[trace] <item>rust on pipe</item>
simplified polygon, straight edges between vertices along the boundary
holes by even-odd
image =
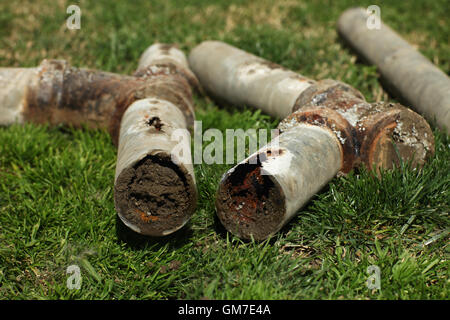
[[[216,198],[216,206],[218,217],[227,230],[240,237],[246,239],[262,240],[275,233],[285,225],[309,199],[336,175],[342,165],[342,149],[336,136],[330,129],[305,123],[301,123],[281,134],[270,143],[225,173],[220,183]]]
[[[175,157],[171,157],[171,149],[175,144],[170,138],[171,133],[177,129],[192,129],[194,121],[194,113],[192,97],[192,88],[199,89],[198,81],[189,69],[184,54],[173,45],[155,44],[147,49],[140,61],[138,69],[133,76],[119,75],[102,71],[76,68],[61,60],[44,60],[37,68],[0,68],[0,125],[29,122],[69,125],[75,127],[86,125],[91,128],[107,128],[118,148],[118,160],[116,168],[115,190],[115,202],[118,215],[127,226],[142,234],[156,236],[166,235],[179,229],[189,220],[195,210],[197,194],[192,164],[183,162]]]
[[[145,83],[145,79],[118,75],[101,71],[75,68],[70,66],[65,60],[49,60],[45,59],[37,68],[0,68],[0,79],[2,83],[0,96],[3,101],[2,110],[9,110],[10,116],[2,117],[1,124],[6,125],[16,122],[26,122],[58,124],[68,124],[78,127],[84,124],[93,128],[101,127],[107,128],[114,112],[120,105],[126,103],[131,97],[136,88]]]
[[[174,132],[181,129],[186,131],[193,126],[194,116],[191,87],[199,87],[195,77],[189,69],[184,53],[172,45],[158,44],[149,47],[142,55],[135,76],[151,78],[150,91],[145,91],[145,99],[138,99],[125,109],[121,118],[114,195],[116,209],[121,220],[129,227],[138,233],[154,236],[163,236],[174,232],[185,225],[195,211],[197,195],[194,172],[192,161],[184,161],[172,152],[180,142],[184,144],[183,150],[191,152],[190,138],[175,141],[172,139]],[[191,159],[190,153],[186,158]]]
[[[221,42],[207,40],[193,49],[189,57],[191,67],[206,90],[221,100],[241,106],[245,105],[259,108],[271,115],[285,118],[279,125],[280,133],[275,144],[272,142],[244,160],[226,173],[220,182],[216,200],[216,206],[218,217],[227,229],[241,238],[262,240],[275,233],[293,217],[303,205],[338,173],[346,173],[363,164],[370,169],[392,168],[402,160],[411,161],[413,166],[421,167],[434,152],[434,137],[428,124],[420,115],[398,104],[384,103],[367,103],[360,92],[346,84],[333,80],[314,81],[243,51]]]
[[[189,102],[191,95],[190,87],[186,85],[186,80],[173,65],[157,66],[136,72],[136,76],[117,75],[113,73],[72,67],[65,60],[57,60],[45,59],[37,68],[0,68],[0,98],[2,112],[0,118],[0,125],[8,125],[15,123],[31,122],[36,123],[48,123],[52,125],[63,124],[79,127],[86,125],[91,128],[108,128],[113,138],[113,142],[117,145],[121,117],[128,106],[133,102],[140,99],[162,93],[182,110],[188,120],[189,125],[193,126],[194,114]]]
[[[282,132],[297,122],[304,122],[329,127],[336,135],[340,141],[343,149],[343,165],[340,172],[347,173],[362,163],[369,169],[391,169],[399,164],[400,160],[412,161],[412,167],[422,167],[428,158],[434,154],[434,139],[431,129],[428,124],[420,115],[401,105],[387,102],[368,103],[360,92],[348,85],[334,80],[323,80],[316,83],[300,95],[293,108],[294,112],[281,122],[279,127]]]
[[[380,29],[371,29],[367,27],[368,14],[361,8],[351,8],[342,13],[337,24],[338,33],[357,53],[370,63],[376,65],[388,89],[407,103],[415,110],[431,121],[435,121],[438,126],[450,134],[450,78],[444,73],[388,26],[380,22]]]

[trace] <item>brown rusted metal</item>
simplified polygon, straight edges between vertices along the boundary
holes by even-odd
[[[428,124],[421,116],[409,109],[399,104],[382,102],[378,103],[367,103],[360,92],[346,84],[333,80],[327,79],[316,83],[300,95],[293,108],[293,113],[280,123],[280,130],[294,120],[298,122],[306,122],[317,125],[328,126],[337,136],[343,147],[343,165],[340,172],[347,173],[352,169],[363,164],[369,169],[390,169],[399,164],[401,159],[406,160],[412,160],[412,167],[422,167],[426,160],[434,154],[434,141],[432,131]]]
[[[192,95],[190,81],[194,81],[183,75],[183,71],[173,65],[154,65],[139,71],[133,76],[120,75],[107,72],[72,67],[66,61],[45,59],[37,69],[35,77],[26,88],[24,98],[21,102],[24,106],[22,110],[23,121],[36,123],[65,124],[77,127],[85,125],[91,128],[107,128],[111,134],[113,142],[117,145],[121,118],[126,109],[135,101],[149,96],[162,98],[175,104],[182,110],[188,122],[189,127],[193,127],[194,115],[191,105]]]
[[[285,196],[282,190],[270,176],[263,173],[260,158],[255,165],[246,163],[240,166],[225,179],[223,179],[216,197],[216,206],[219,212],[224,214],[219,214],[219,218],[228,230],[242,238],[248,239],[252,237],[256,240],[260,240],[265,238],[280,226],[284,217],[285,208]],[[263,156],[264,153],[255,156],[258,157]]]
[[[38,123],[63,124],[69,124],[76,127],[83,125],[93,128],[103,127],[107,129],[111,121],[111,117],[115,110],[133,101],[134,92],[146,83],[146,79],[119,75],[95,70],[80,69],[69,66],[67,62],[59,60],[44,60],[38,68],[37,80],[30,85],[25,96],[23,113],[25,121]]]

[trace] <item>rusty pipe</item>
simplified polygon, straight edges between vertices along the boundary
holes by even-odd
[[[107,128],[118,148],[118,160],[116,168],[115,189],[115,204],[119,217],[132,229],[143,234],[157,236],[169,234],[182,227],[194,212],[197,195],[192,165],[171,156],[171,149],[175,143],[169,140],[174,129],[189,129],[193,127],[194,117],[191,86],[198,89],[198,81],[188,68],[186,59],[181,51],[170,45],[157,44],[148,48],[141,59],[137,70],[133,77],[100,71],[76,68],[61,60],[44,60],[37,68],[0,68],[0,125],[29,122],[70,125],[76,127],[84,125],[93,128]],[[173,181],[173,196],[164,197],[167,181]],[[123,182],[127,182],[126,177],[139,181],[128,188],[124,188]],[[191,150],[189,145],[184,150]]]
[[[135,101],[126,109],[121,120],[114,192],[115,206],[121,220],[129,227],[138,233],[154,236],[163,236],[174,232],[185,225],[195,211],[197,195],[194,171],[192,163],[190,153],[190,139],[175,141],[173,137],[176,130],[187,130],[193,126],[194,112],[190,85],[197,86],[197,80],[189,69],[184,53],[172,45],[156,44],[149,47],[142,55],[136,73],[140,77],[152,77],[156,74],[160,76],[151,81],[152,91],[143,99]],[[181,143],[182,149],[189,153],[182,159],[172,152]]]
[[[144,84],[145,80],[127,76],[123,76],[101,71],[75,68],[70,66],[65,60],[49,60],[45,59],[37,68],[0,68],[0,97],[2,112],[0,120],[0,125],[8,125],[14,123],[22,123],[27,122],[57,124],[69,124],[76,127],[83,125],[94,128],[102,127],[107,128],[111,119],[111,115],[132,97],[135,88]]]
[[[337,28],[340,35],[357,53],[370,63],[376,65],[387,87],[395,94],[405,101],[418,112],[431,121],[435,121],[438,126],[450,134],[450,78],[388,26],[380,22],[380,29],[369,29],[367,25],[368,15],[362,8],[351,8],[342,13],[338,21]]]
[[[218,217],[227,230],[240,237],[246,239],[262,240],[273,234],[282,228],[310,198],[335,176],[341,167],[342,159],[342,151],[338,140],[334,133],[327,128],[303,123],[299,124],[279,135],[267,145],[238,164],[233,168],[225,173],[220,182],[216,198],[216,208]]]
[[[225,173],[219,185],[216,203],[218,217],[229,231],[243,238],[264,239],[276,232],[293,217],[306,202],[338,173],[345,173],[362,164],[370,168],[392,168],[401,160],[410,160],[414,166],[421,167],[434,152],[434,138],[428,123],[419,115],[399,104],[383,103],[367,103],[360,92],[345,84],[333,80],[313,81],[284,68],[221,42],[207,41],[193,49],[189,57],[189,63],[205,89],[221,100],[241,106],[246,105],[258,108],[273,116],[281,116],[285,118],[279,125],[280,132],[275,150],[272,142]]]

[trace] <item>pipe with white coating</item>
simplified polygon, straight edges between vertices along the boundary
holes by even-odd
[[[311,197],[323,188],[340,170],[342,163],[342,152],[339,141],[333,132],[325,127],[321,127],[304,123],[275,137],[279,141],[273,141],[225,173],[220,183],[216,198],[216,207],[219,218],[226,229],[239,237],[247,239],[252,237],[256,240],[262,240],[275,233],[283,227]]]
[[[194,113],[189,82],[196,83],[195,77],[189,69],[183,52],[173,46],[162,44],[156,44],[148,48],[141,57],[136,74],[141,76],[150,75],[159,75],[155,80],[156,89],[144,99],[138,100],[129,106],[123,114],[120,126],[114,195],[116,210],[121,220],[131,229],[142,234],[154,236],[162,236],[170,234],[184,226],[195,210],[197,195],[192,161],[183,161],[190,158],[190,139],[182,139],[178,142],[173,139],[175,130],[187,130],[193,126]],[[192,116],[186,117],[180,105],[175,103],[177,95]],[[172,151],[177,147],[189,153],[181,159]],[[177,74],[189,75],[188,79]]]
[[[381,22],[379,29],[369,29],[367,25],[368,15],[363,8],[351,8],[342,13],[338,21],[337,28],[340,35],[357,53],[370,63],[376,65],[388,88],[405,101],[415,110],[431,121],[435,121],[438,126],[450,134],[450,78],[388,26]]]

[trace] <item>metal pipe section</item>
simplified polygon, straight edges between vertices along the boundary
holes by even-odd
[[[292,71],[219,41],[205,41],[193,49],[189,56],[189,64],[205,90],[216,98],[238,106],[248,106],[260,109],[271,116],[283,118],[290,114],[293,106],[300,93],[310,87],[314,82]]]
[[[183,52],[170,45],[156,44],[149,47],[142,56],[138,67],[137,74],[150,77],[150,81],[155,81],[156,88],[144,99],[137,100],[126,109],[121,119],[114,193],[115,206],[120,219],[131,229],[141,234],[153,236],[163,236],[174,232],[184,226],[195,211],[197,195],[194,170],[191,159],[189,138],[178,141],[173,140],[175,130],[183,130],[188,133],[188,128],[193,125],[193,103],[188,80],[178,74],[190,72]],[[176,147],[190,153],[180,158],[173,151]],[[178,97],[182,98],[183,104],[176,103]],[[191,117],[185,117],[186,107]],[[151,80],[156,74],[157,78]]]
[[[225,174],[220,183],[216,199],[216,205],[218,217],[227,230],[240,237],[246,239],[262,240],[272,235],[281,229],[289,220],[293,218],[301,207],[336,175],[342,166],[342,149],[339,141],[333,132],[327,128],[304,123],[296,126],[276,137],[277,141],[273,141],[263,148],[240,163]]]
[[[369,63],[376,65],[388,88],[405,101],[415,110],[431,121],[435,121],[438,126],[450,134],[450,78],[443,72],[390,28],[381,22],[380,29],[371,29],[367,27],[368,14],[361,8],[352,8],[347,10],[340,16],[337,26],[338,32],[351,47]]]
[[[134,77],[105,72],[71,67],[67,62],[60,60],[45,60],[36,68],[0,68],[0,125],[29,122],[70,125],[76,127],[86,125],[92,128],[108,128],[118,151],[114,195],[117,213],[124,223],[132,229],[145,235],[162,236],[176,231],[186,223],[195,211],[197,194],[190,152],[190,138],[172,142],[172,134],[177,130],[182,130],[188,137],[194,122],[194,113],[191,87],[198,88],[198,81],[188,68],[185,54],[171,45],[157,44],[149,47],[141,59]],[[184,151],[182,158],[172,152],[175,146]]]
[[[13,124],[14,123],[23,123],[24,121],[23,113],[24,109],[24,101],[27,88],[31,82],[37,80],[37,68],[0,68],[0,104],[1,108],[0,117],[0,125],[4,126]]]
[[[295,215],[304,204],[339,172],[345,173],[362,164],[371,169],[392,168],[402,160],[412,161],[413,166],[421,167],[434,152],[434,139],[430,127],[422,117],[399,104],[385,103],[368,103],[360,92],[349,86],[334,80],[313,81],[270,62],[221,42],[206,41],[194,48],[189,57],[189,63],[205,89],[214,96],[228,103],[258,108],[273,116],[284,117],[278,127],[281,133],[277,141],[281,145],[274,151],[272,142],[227,172],[220,183],[216,201],[217,214],[224,225],[229,231],[243,238],[263,239],[276,232]]]

